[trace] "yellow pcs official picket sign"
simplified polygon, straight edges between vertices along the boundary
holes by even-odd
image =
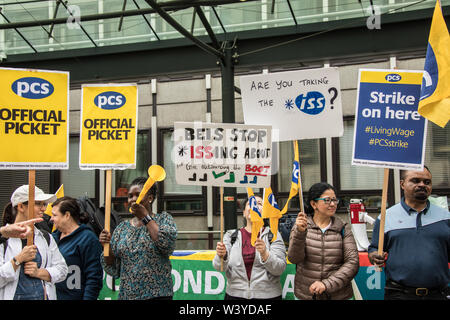
[[[68,169],[68,142],[69,134],[68,130],[69,116],[69,72],[24,69],[0,68],[0,169]]]
[[[136,84],[90,84],[82,86],[82,105],[81,109],[80,160],[79,164],[80,168],[85,170],[92,169],[101,169],[105,170],[116,169],[131,169],[135,168],[136,158],[137,118],[138,92]]]

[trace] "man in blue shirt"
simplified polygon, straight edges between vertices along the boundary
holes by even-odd
[[[383,256],[378,255],[379,229],[380,219],[378,218],[374,227],[372,241],[369,247],[369,259],[373,265],[385,266],[386,281],[385,290],[385,300],[426,299],[446,299],[446,293],[450,279],[449,267],[450,247],[450,215],[449,211],[430,203],[428,198],[432,190],[432,175],[426,166],[423,171],[402,171],[400,185],[404,193],[401,202],[393,206],[386,211],[386,217],[384,235]]]

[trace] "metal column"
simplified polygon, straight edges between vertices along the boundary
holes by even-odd
[[[236,62],[234,57],[235,49],[235,45],[230,42],[224,42],[224,53],[225,57],[221,60],[222,90],[222,123],[235,123],[235,97],[234,74],[234,63]],[[236,188],[224,187],[224,231],[237,228],[236,203]]]

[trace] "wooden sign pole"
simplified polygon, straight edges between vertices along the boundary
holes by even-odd
[[[383,255],[384,243],[384,237],[385,219],[386,213],[387,193],[388,189],[389,173],[389,168],[384,168],[384,177],[382,193],[382,198],[381,209],[379,234],[378,251],[378,255],[382,256]]]
[[[34,217],[35,192],[35,170],[29,170],[28,177],[29,192],[28,199],[28,220],[33,219]],[[27,246],[33,245],[34,241],[34,229],[29,236],[27,238]]]
[[[104,229],[109,232],[110,232],[110,219],[111,207],[111,203],[112,175],[112,170],[110,169],[111,170],[106,170],[106,174],[105,205],[105,216]],[[109,243],[105,243],[104,246],[104,256],[107,257],[109,256],[109,247],[110,247]]]
[[[222,187],[220,187],[220,237],[222,244],[223,242],[223,232],[224,226],[223,209],[223,203],[224,199],[223,198],[224,192],[224,188]],[[223,256],[221,259],[221,272],[223,272]]]

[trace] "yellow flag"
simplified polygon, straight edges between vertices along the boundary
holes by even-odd
[[[57,198],[58,199],[64,197],[64,189],[62,184],[58,189],[55,194]],[[52,207],[53,209],[52,203],[49,203],[44,213],[49,216],[52,217]],[[55,231],[56,228],[54,224],[53,227],[52,232]]]
[[[252,246],[254,246],[259,232],[262,227],[264,226],[264,222],[262,216],[262,215],[257,205],[257,201],[254,195],[252,188],[247,188],[248,197],[249,201],[250,213],[250,218],[252,223],[251,242]]]
[[[278,231],[278,221],[282,216],[276,200],[270,187],[264,189],[264,199],[262,213],[262,218],[269,218],[269,224],[273,235],[272,242],[276,240]]]
[[[289,197],[284,207],[281,211],[281,215],[285,214],[287,212],[289,203],[292,198],[298,194],[299,188],[300,171],[299,164],[299,158],[298,141],[294,139],[293,143],[294,147],[294,154],[293,169],[292,174],[291,187]]]
[[[421,95],[418,108],[418,112],[425,118],[433,122],[443,128],[445,127],[450,118],[450,36],[442,12],[439,0],[437,0],[434,11],[430,30],[421,91]]]

